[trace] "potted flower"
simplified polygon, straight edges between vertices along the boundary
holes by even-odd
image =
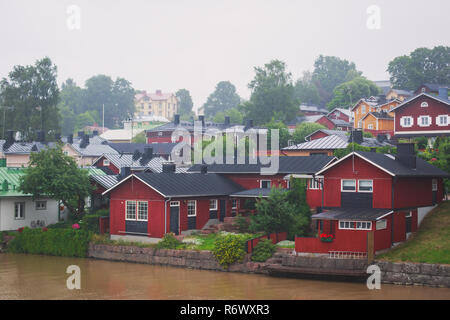
[[[324,233],[320,235],[320,240],[323,242],[332,242],[334,238],[335,237],[331,234],[324,234]]]

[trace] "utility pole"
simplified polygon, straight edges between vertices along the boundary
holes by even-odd
[[[105,129],[104,124],[104,104],[103,102],[102,115],[102,135],[104,132],[104,127]]]

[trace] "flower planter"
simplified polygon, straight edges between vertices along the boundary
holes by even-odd
[[[331,234],[321,234],[320,236],[320,240],[323,242],[332,242],[334,240],[334,236]]]

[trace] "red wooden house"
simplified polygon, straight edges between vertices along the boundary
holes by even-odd
[[[448,100],[447,90],[441,90],[441,96],[434,96],[426,93],[422,93],[402,103],[394,109],[394,133],[396,137],[404,137],[425,136],[432,137],[445,135],[446,136],[450,135],[450,100]]]
[[[324,211],[312,216],[316,223],[318,234],[332,234],[335,239],[331,242],[325,242],[318,238],[296,238],[296,252],[330,253],[334,251],[345,252],[367,252],[367,238],[369,231],[374,233],[374,250],[378,251],[389,248],[395,243],[404,241],[409,233],[418,230],[418,212],[420,208],[429,207],[441,202],[444,196],[443,183],[443,178],[449,178],[449,174],[414,156],[414,144],[400,144],[398,148],[398,154],[394,155],[371,152],[354,152],[331,164],[316,174],[324,177],[317,182],[323,186],[323,200],[322,207]]]

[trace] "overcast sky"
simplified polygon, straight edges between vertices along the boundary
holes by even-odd
[[[295,80],[306,70],[312,70],[315,58],[320,54],[337,56],[354,62],[367,78],[374,80],[389,79],[386,70],[388,62],[397,56],[409,53],[418,47],[433,47],[437,45],[449,45],[450,0],[408,0],[311,0],[307,1],[293,0],[256,1],[248,0],[132,0],[116,1],[92,0],[88,1],[42,0],[36,1],[0,0],[0,78],[6,77],[14,65],[27,65],[47,55],[58,66],[58,83],[72,77],[80,86],[91,76],[98,74],[123,77],[132,82],[133,88],[151,91],[158,89],[171,93],[183,87],[190,91],[196,108],[201,106],[220,80],[230,80],[243,98],[250,97],[247,85],[254,75],[253,67],[262,65],[275,58],[285,61]],[[369,29],[366,22],[372,15],[367,13],[367,8],[374,4],[380,8],[380,29]],[[74,22],[74,14],[66,11],[72,4],[80,9],[80,29]]]

